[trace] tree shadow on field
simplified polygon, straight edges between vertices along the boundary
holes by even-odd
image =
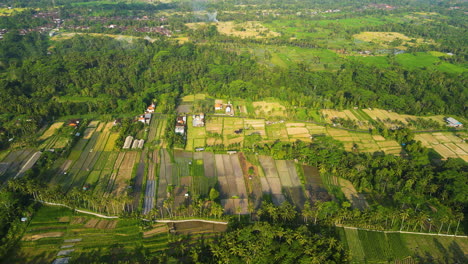
[[[460,247],[458,243],[454,241],[452,241],[448,248],[451,256],[451,260],[450,258],[449,261],[451,263],[468,263],[468,259],[463,251]]]

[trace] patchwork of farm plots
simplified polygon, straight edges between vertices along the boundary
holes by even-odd
[[[342,241],[350,252],[351,259],[350,263],[386,263],[389,261],[400,261],[397,263],[417,263],[416,259],[421,258],[426,261],[432,263],[455,263],[459,261],[466,262],[466,257],[463,252],[466,252],[468,248],[468,240],[464,238],[442,237],[411,234],[389,233],[359,230],[352,228],[338,228],[338,232]]]
[[[328,123],[333,124],[333,119],[338,118],[349,119],[356,122],[356,123],[360,129],[364,129],[373,128],[369,121],[373,121],[371,120],[382,122],[386,126],[390,128],[395,126],[395,121],[408,125],[410,120],[415,120],[418,118],[429,120],[433,120],[441,125],[445,125],[444,116],[440,115],[436,116],[430,116],[426,117],[400,114],[390,111],[379,109],[353,109],[340,111],[336,110],[328,109],[322,109],[321,113],[323,117]]]
[[[74,212],[66,208],[54,206],[43,206],[35,213],[15,251],[8,255],[6,259],[1,259],[6,263],[51,263],[55,260],[65,261],[67,259],[73,263],[84,263],[88,262],[111,263],[122,261],[127,262],[140,262],[137,258],[143,256],[141,249],[147,254],[155,255],[170,248],[170,241],[169,228],[176,234],[190,235],[190,239],[194,242],[202,237],[210,241],[217,233],[226,231],[227,224],[206,223],[197,221],[174,223],[157,223],[146,226],[142,229],[140,221],[133,219],[104,219],[84,214]]]
[[[312,142],[314,137],[328,135],[344,143],[344,147],[348,151],[356,150],[367,152],[384,151],[389,154],[400,154],[401,150],[401,146],[394,140],[389,140],[377,135],[372,135],[365,132],[360,133],[334,128],[329,128],[311,123],[289,122],[269,122],[262,119],[250,119],[231,117],[210,116],[206,121],[206,127],[192,127],[191,122],[188,122],[188,129],[186,150],[191,151],[199,147],[219,145],[223,144],[226,147],[238,145],[239,147],[246,143],[246,137],[252,135],[259,135],[264,142],[272,142],[278,140],[295,142],[297,139],[306,142]]]
[[[459,132],[455,133],[451,132],[438,132],[434,133],[423,133],[415,135],[415,139],[421,141],[422,145],[427,147],[432,148],[444,158],[460,158],[468,162],[468,145],[466,141],[468,134],[467,132]]]
[[[160,155],[159,181],[155,207],[145,207],[146,213],[156,208],[159,213],[166,214],[163,208],[167,207],[166,201],[173,201],[173,208],[175,209],[185,204],[193,196],[207,197],[211,188],[217,188],[220,194],[220,200],[226,214],[248,214],[250,204],[254,209],[259,207],[263,195],[269,195],[274,203],[278,205],[287,200],[299,208],[303,207],[305,201],[330,200],[331,198],[327,190],[330,186],[324,185],[316,167],[304,166],[288,160],[275,160],[269,156],[253,155],[246,156],[242,153],[230,154],[215,154],[208,152],[192,152],[176,151],[172,152],[162,149]],[[301,183],[301,178],[305,179],[305,184]],[[337,182],[336,188],[342,188]]]
[[[66,147],[71,139],[69,135],[59,134],[58,135],[57,131],[64,126],[64,122],[56,122],[51,125],[38,139],[40,143],[40,149],[58,149]]]

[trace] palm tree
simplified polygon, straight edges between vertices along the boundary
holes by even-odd
[[[454,235],[456,236],[457,234],[460,222],[461,221],[463,220],[464,216],[464,214],[462,213],[457,213],[455,217],[456,217],[457,223],[457,225],[456,230]]]
[[[312,217],[313,213],[309,201],[306,201],[304,205],[304,207],[302,211],[302,215],[306,224],[307,224],[309,216],[310,217]]]
[[[409,217],[409,209],[405,209],[407,210],[404,210],[400,212],[400,216],[402,219],[401,228],[400,226],[400,231],[402,231],[404,224],[405,220]]]
[[[439,235],[441,231],[444,223],[448,222],[450,220],[448,216],[445,214],[441,217],[440,222],[441,220],[441,225],[439,229],[438,233]]]
[[[423,213],[420,213],[417,219],[417,222],[420,226],[420,232],[422,232],[422,229],[425,222],[428,218],[429,217],[427,213],[421,212]]]

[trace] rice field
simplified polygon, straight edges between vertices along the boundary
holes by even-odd
[[[400,145],[394,140],[386,139],[380,136],[375,136],[368,133],[361,133],[332,128],[327,128],[327,132],[331,137],[344,143],[345,150],[349,151],[370,152],[383,151],[388,154],[392,154],[399,155],[402,150]]]
[[[415,134],[415,140],[421,141],[422,145],[429,148],[433,149],[445,159],[450,158],[460,158],[468,162],[468,145],[465,140],[468,133],[463,131],[461,132],[445,132],[427,133]]]
[[[63,126],[64,122],[56,122],[50,126],[38,139],[39,140],[45,140],[54,135],[57,130]]]
[[[167,123],[166,116],[161,114],[153,114],[152,117],[151,121],[148,135],[147,146],[156,147],[161,145],[161,139],[164,134]]]
[[[389,233],[360,230],[353,228],[338,228],[338,232],[342,241],[349,250],[351,259],[350,263],[377,263],[400,262],[406,260],[412,261],[411,263],[417,263],[416,259],[421,258],[431,263],[449,263],[466,262],[466,257],[464,253],[468,247],[468,243],[466,238],[441,237],[411,234]]]

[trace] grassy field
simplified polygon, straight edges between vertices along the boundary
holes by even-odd
[[[423,39],[419,38],[411,38],[403,34],[396,32],[361,32],[361,33],[353,35],[354,38],[360,40],[367,42],[371,42],[385,48],[391,47],[403,50],[405,50],[408,48],[405,46],[411,46],[423,43],[425,43]],[[397,40],[399,45],[391,45],[390,43]]]
[[[400,54],[396,56],[396,62],[402,65],[402,66],[411,70],[419,68],[433,68],[444,72],[459,73],[466,72],[467,70],[465,67],[445,62],[443,62],[438,58],[441,56],[435,56],[434,53],[424,52],[418,52],[414,53],[410,53]]]
[[[270,30],[264,26],[260,23],[255,21],[250,21],[239,23],[232,21],[224,21],[226,22],[208,23],[203,22],[197,23],[190,23],[186,24],[189,28],[194,29],[198,29],[212,25],[216,25],[218,31],[222,34],[230,36],[234,36],[242,38],[263,38],[276,37],[280,35],[279,33]]]
[[[399,260],[414,260],[410,263],[465,263],[467,260],[465,253],[468,248],[468,240],[465,238],[441,237],[411,234],[387,233],[359,230],[347,228],[338,228],[338,232],[342,241],[350,251],[351,259],[351,263],[387,263]]]

